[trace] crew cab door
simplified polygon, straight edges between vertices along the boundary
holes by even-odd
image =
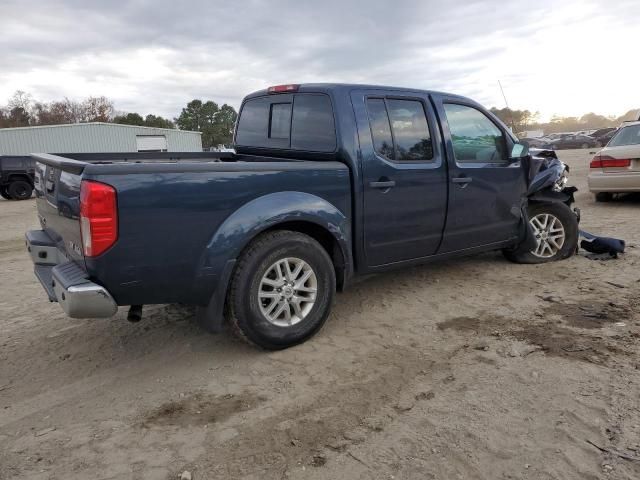
[[[449,169],[449,208],[443,240],[439,253],[444,253],[491,245],[499,247],[517,238],[519,232],[521,200],[526,190],[526,179],[524,170],[519,161],[511,161],[509,157],[513,143],[511,135],[487,112],[477,104],[454,97],[442,95],[432,95],[440,119],[445,140]]]
[[[373,267],[433,255],[437,250],[440,243],[446,215],[447,189],[446,167],[441,146],[441,139],[433,110],[427,95],[420,93],[406,93],[400,94],[396,91],[374,90],[359,90],[351,93],[357,123],[361,155],[362,198],[364,250],[367,267]]]

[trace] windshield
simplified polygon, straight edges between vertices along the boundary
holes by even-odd
[[[617,146],[636,145],[640,144],[640,124],[636,124],[638,125],[634,125],[621,128],[612,138],[608,144],[610,147]]]

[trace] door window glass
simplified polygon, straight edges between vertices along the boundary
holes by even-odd
[[[506,146],[503,132],[484,114],[475,108],[463,105],[445,103],[444,107],[452,140],[455,158],[458,163],[507,163]]]
[[[433,159],[433,148],[425,112],[422,103],[416,100],[371,98],[366,101],[371,132],[375,151],[380,155],[392,160],[405,161],[429,161]]]
[[[411,100],[387,99],[387,105],[396,147],[396,160],[405,161],[431,160],[433,157],[433,149],[426,117],[422,102]]]
[[[379,154],[389,159],[394,159],[394,151],[393,142],[389,120],[386,109],[385,104],[383,99],[374,98],[376,99],[368,99],[367,104],[371,132],[375,151]]]

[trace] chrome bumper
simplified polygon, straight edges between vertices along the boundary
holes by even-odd
[[[89,280],[88,275],[85,270],[76,263],[68,260],[57,248],[55,244],[43,230],[33,230],[26,233],[26,246],[35,265],[35,273],[47,293],[50,301],[59,303],[70,318],[103,318],[113,316],[117,310],[117,303],[105,288]]]

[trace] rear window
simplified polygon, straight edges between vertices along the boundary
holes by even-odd
[[[319,94],[301,94],[291,95],[275,95],[250,99],[245,102],[239,118],[236,136],[236,145],[248,147],[290,149],[295,150],[321,152],[334,152],[336,148],[336,138],[334,118],[330,99],[327,95]]]
[[[607,146],[617,146],[636,145],[640,144],[640,125],[634,125],[621,128],[612,138],[609,142]]]

